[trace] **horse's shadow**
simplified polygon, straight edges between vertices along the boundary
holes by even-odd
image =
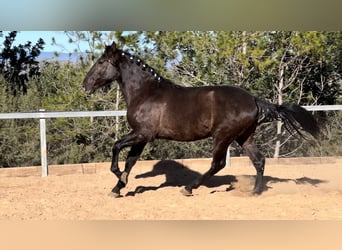
[[[175,161],[169,160],[163,160],[154,165],[152,170],[148,172],[141,174],[135,176],[136,179],[143,178],[153,177],[161,175],[165,175],[166,180],[158,186],[139,186],[133,191],[127,193],[126,196],[133,196],[139,193],[143,193],[147,191],[154,191],[166,187],[178,187],[185,186],[189,184],[197,178],[203,174],[198,172],[197,172]],[[264,192],[271,188],[268,184],[292,181],[297,184],[309,184],[315,186],[326,182],[325,180],[315,179],[304,177],[296,179],[280,178],[269,176],[264,176]],[[237,177],[232,175],[226,175],[222,176],[213,176],[209,179],[205,181],[202,185],[211,188],[218,187],[224,185],[228,185],[226,191],[230,191],[235,189],[235,184],[239,181]],[[245,175],[245,177],[254,181],[256,176],[249,175]],[[214,193],[217,191],[213,191],[210,193]],[[251,185],[251,189],[253,188]]]

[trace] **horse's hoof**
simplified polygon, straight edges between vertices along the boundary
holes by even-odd
[[[124,197],[119,193],[111,192],[107,195],[114,198],[119,198]]]
[[[183,195],[188,196],[192,196],[193,195],[191,190],[186,189],[186,187],[182,188],[180,191]]]
[[[262,191],[263,190],[253,190],[252,194],[253,196],[257,196],[261,195]]]

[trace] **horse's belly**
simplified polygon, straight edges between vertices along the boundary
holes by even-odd
[[[164,126],[161,126],[157,136],[159,138],[170,139],[180,141],[192,141],[202,139],[210,136],[211,132],[210,122],[206,119],[192,119],[183,116],[176,119],[168,122],[164,122]]]

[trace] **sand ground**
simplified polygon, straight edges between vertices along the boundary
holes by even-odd
[[[189,197],[183,196],[180,192],[181,187],[189,182],[208,169],[206,164],[194,164],[189,167],[174,161],[162,161],[151,164],[139,164],[132,170],[128,184],[122,191],[123,198],[113,198],[109,194],[117,179],[109,170],[109,165],[101,171],[91,174],[54,175],[43,178],[39,176],[17,177],[0,177],[0,219],[21,220],[96,220],[100,219],[129,220],[300,220],[342,220],[342,165],[340,160],[334,163],[275,165],[266,164],[264,190],[261,196],[252,196],[251,191],[254,185],[255,171],[251,165],[233,165],[224,169],[202,186],[193,191],[193,196]]]

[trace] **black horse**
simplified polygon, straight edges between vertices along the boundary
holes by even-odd
[[[235,140],[242,146],[253,163],[256,170],[256,179],[253,193],[258,194],[262,193],[265,158],[260,152],[252,140],[257,126],[261,123],[277,120],[281,120],[289,131],[299,133],[303,138],[302,129],[317,138],[319,134],[319,128],[313,116],[303,108],[295,104],[289,103],[281,105],[276,105],[263,101],[240,88],[231,86],[184,87],[176,84],[169,80],[161,77],[154,69],[150,67],[140,59],[117,48],[114,41],[111,46],[106,46],[104,53],[92,67],[83,81],[83,86],[88,93],[93,93],[96,89],[109,84],[116,80],[119,84],[127,106],[127,119],[133,131],[116,141],[113,148],[111,171],[120,179],[112,191],[115,197],[119,197],[121,189],[126,186],[130,171],[138,159],[147,143],[159,138],[181,141],[193,141],[213,136],[213,157],[210,169],[183,189],[182,194],[191,195],[193,189],[198,187],[207,179],[215,174],[225,166],[225,159],[228,146]],[[118,164],[119,152],[126,147],[131,147],[127,157],[124,171],[120,171]]]

